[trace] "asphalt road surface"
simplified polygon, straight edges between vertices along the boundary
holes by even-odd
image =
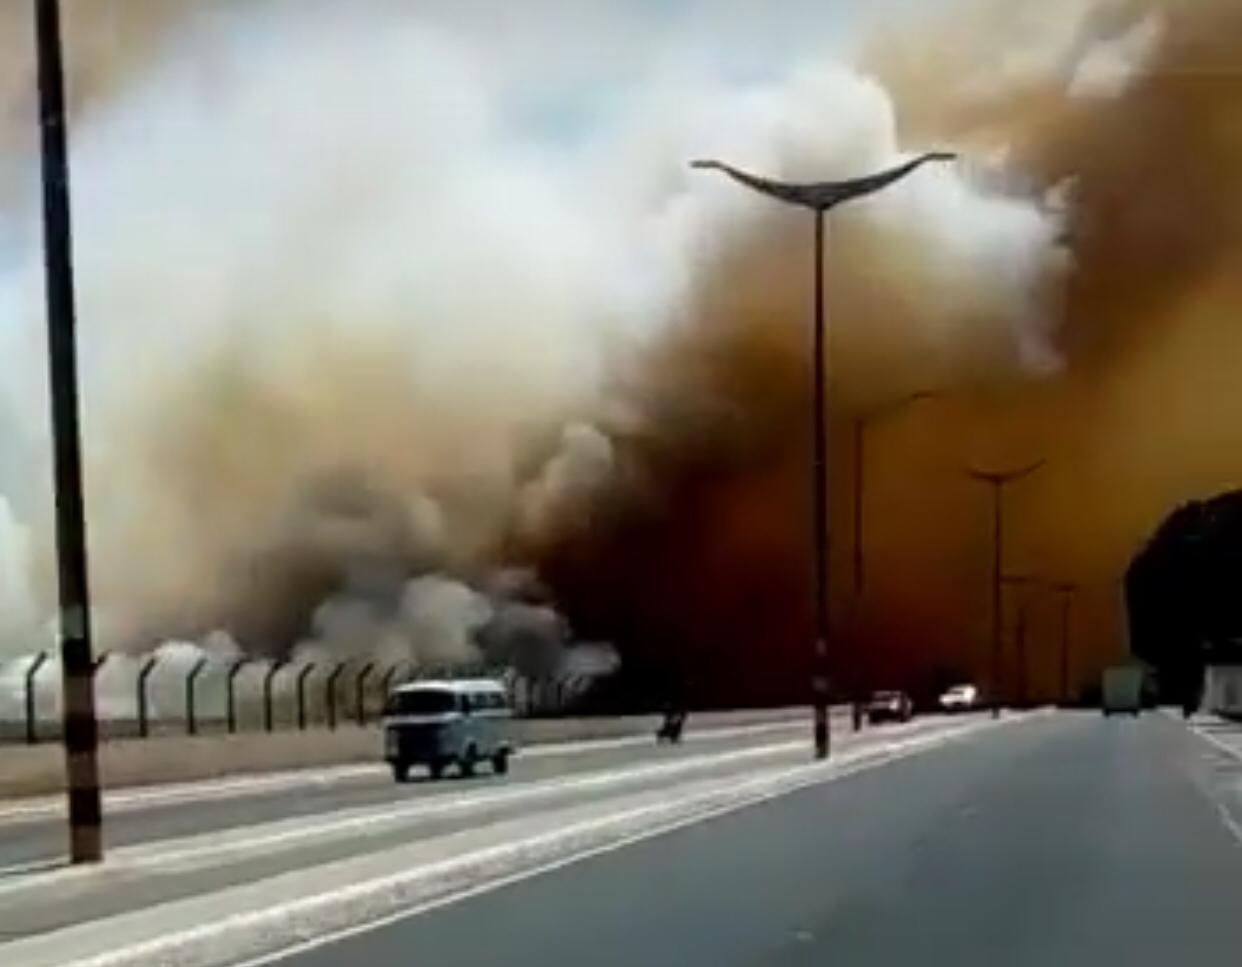
[[[412,783],[397,786],[384,763],[327,771],[325,778],[317,778],[311,769],[298,785],[269,788],[239,780],[230,794],[194,797],[194,788],[213,789],[213,783],[187,786],[189,793],[162,800],[147,795],[160,789],[136,791],[135,802],[106,810],[106,847],[110,849],[190,835],[246,827],[269,821],[328,815],[348,809],[406,802],[414,798],[455,795],[467,788],[481,791],[498,786],[531,783],[559,776],[611,769],[651,760],[653,744],[646,735],[632,738],[519,750],[508,776],[501,778],[484,771],[467,782],[450,773],[444,780],[431,783],[423,773],[412,774]],[[65,819],[58,808],[46,814],[6,821],[0,809],[0,876],[34,866],[50,866],[64,861],[66,846]],[[798,720],[687,733],[685,743],[660,750],[662,760],[686,758],[714,750],[754,747],[809,734],[809,725]]]
[[[344,964],[468,967],[475,965],[677,965],[978,965],[1221,964],[1242,962],[1242,842],[1238,837],[1242,764],[1159,713],[1127,721],[1064,712],[995,731],[646,839],[271,961],[287,967],[327,967]]]

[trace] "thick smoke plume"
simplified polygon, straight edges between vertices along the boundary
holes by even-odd
[[[1195,361],[1221,305],[1237,304],[1225,269],[1237,246],[1236,144],[1227,108],[1237,100],[1238,4],[1219,2],[990,5],[988,13],[885,38],[855,66],[812,49],[744,82],[706,52],[675,71],[642,59],[586,124],[568,105],[546,108],[531,59],[495,56],[453,15],[375,0],[345,14],[338,3],[165,4],[150,18],[127,3],[97,23],[80,16],[69,37],[76,73],[74,153],[91,537],[102,643],[128,649],[225,628],[247,652],[390,650],[414,656],[471,653],[498,623],[618,641],[630,665],[690,664],[717,689],[780,691],[798,665],[806,619],[805,418],[810,222],[684,166],[705,154],[788,179],[853,175],[928,146],[966,148],[972,163],[930,170],[832,219],[829,276],[837,421],[912,392],[936,389],[941,397],[876,432],[869,506],[874,577],[864,601],[837,610],[864,653],[914,664],[971,663],[984,594],[985,522],[960,466],[1047,453],[1050,470],[1027,492],[1014,543],[1035,567],[1096,583],[1092,635],[1108,641],[1106,576],[1170,497],[1237,471],[1210,453],[1149,478],[1153,406],[1169,388],[1159,347],[1178,343]],[[0,229],[0,346],[7,361],[2,418],[16,428],[0,461],[0,483],[17,537],[0,566],[29,576],[28,635],[11,634],[5,650],[26,651],[51,607],[39,268],[29,140],[8,135]],[[516,605],[489,589],[498,568],[533,565],[547,586]],[[840,447],[835,533],[845,532],[847,449]],[[551,6],[541,50],[573,47],[554,30]],[[94,69],[104,29],[123,39]]]
[[[712,369],[731,364],[705,344],[705,360],[673,360],[683,339],[700,340],[720,298],[736,319],[716,320],[723,334],[760,312],[776,341],[796,352],[796,259],[752,257],[789,248],[801,226],[684,170],[692,146],[791,174],[846,173],[897,155],[894,106],[878,83],[831,63],[808,63],[771,82],[734,89],[709,73],[692,85],[645,79],[615,122],[566,149],[507,128],[501,77],[451,28],[392,3],[372,3],[362,18],[328,4],[165,5],[155,19],[129,7],[70,25],[70,49],[83,59],[74,141],[91,535],[102,644],[124,647],[226,627],[246,649],[281,654],[295,642],[333,651],[417,636],[431,652],[465,652],[492,606],[468,588],[509,555],[594,526],[592,506],[626,485],[609,434],[702,435],[703,454],[733,450]],[[902,372],[931,357],[938,380],[1007,351],[1046,269],[1041,251],[1056,227],[1035,205],[981,190],[952,171],[929,175],[841,226],[841,291],[842,316],[857,320],[859,364]],[[39,360],[38,256],[29,208],[13,205],[15,244],[2,288],[8,359]],[[31,364],[12,371],[6,388],[32,458],[44,457],[41,367]],[[9,498],[45,537],[46,508],[36,484]],[[672,131],[648,107],[679,100],[687,130]],[[615,390],[609,381],[633,367],[656,396]],[[108,29],[124,41],[111,61],[93,62]],[[44,540],[37,583],[46,609],[49,571]],[[448,613],[457,630],[446,636],[422,625]],[[750,261],[730,293],[715,283]],[[687,412],[665,412],[661,398],[684,401]],[[1018,342],[1044,352],[1036,331]]]
[[[940,250],[957,253],[979,235],[965,218],[948,219],[944,237],[928,238],[927,218],[869,248],[880,201],[837,222],[829,270],[838,380],[833,522],[840,674],[844,679],[922,685],[957,676],[987,677],[988,518],[983,494],[962,473],[967,466],[1005,469],[1046,457],[1048,466],[1009,497],[1009,571],[1080,584],[1071,620],[1071,687],[1079,687],[1123,644],[1119,580],[1131,554],[1176,502],[1237,486],[1236,349],[1230,331],[1240,303],[1237,99],[1242,92],[1242,4],[1223,2],[966,4],[970,16],[927,19],[907,34],[886,33],[863,60],[895,102],[902,143],[959,145],[971,157],[971,182],[1002,193],[1001,213],[1039,226],[1026,246],[999,246],[956,279],[926,274]],[[662,652],[681,650],[718,691],[744,696],[758,687],[749,654],[761,648],[787,669],[801,666],[807,642],[806,492],[805,355],[806,230],[794,224],[747,235],[701,276],[693,326],[676,334],[639,378],[636,396],[661,415],[618,454],[660,481],[628,493],[605,540],[561,546],[548,568],[600,622],[634,625],[657,663]],[[863,598],[851,596],[850,418],[924,389],[939,397],[873,422],[867,430],[866,553],[870,577]],[[1035,695],[1058,694],[1060,610],[1044,589],[1026,603]],[[1006,679],[1015,679],[1012,636],[1020,601],[1006,601]],[[876,284],[895,260],[898,286]],[[959,338],[928,346],[947,323]],[[978,320],[971,307],[1005,307]]]

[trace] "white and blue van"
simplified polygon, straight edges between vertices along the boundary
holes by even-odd
[[[479,762],[489,761],[495,774],[506,774],[513,750],[508,723],[513,715],[503,683],[489,679],[413,681],[395,688],[387,698],[383,718],[384,754],[397,782],[406,782],[412,765],[426,765],[433,779],[439,778],[449,765],[455,765],[463,776],[473,775]]]

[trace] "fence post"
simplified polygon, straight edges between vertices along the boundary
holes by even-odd
[[[265,676],[263,686],[264,722],[265,732],[273,732],[272,685],[275,676],[285,663],[282,659],[273,659]]]
[[[44,650],[36,655],[27,668],[25,674],[25,706],[26,730],[25,735],[26,743],[30,745],[36,744],[38,740],[37,731],[35,690],[35,680],[38,672],[47,660],[48,656]]]
[[[196,679],[208,664],[208,660],[206,656],[200,657],[187,675],[185,687],[185,708],[187,735],[197,735],[197,727],[195,707],[195,691],[194,687]]]
[[[296,685],[297,691],[297,723],[299,731],[304,731],[306,727],[305,681],[315,667],[315,663],[312,662],[303,667],[298,674]]]
[[[228,734],[236,733],[236,712],[235,679],[245,665],[250,661],[246,657],[234,661],[227,674],[227,689],[226,696],[227,708],[226,713]]]
[[[137,704],[139,737],[146,738],[149,734],[147,691],[147,681],[159,659],[158,655],[152,654],[140,669],[137,679]]]
[[[338,662],[336,667],[327,679],[325,689],[325,710],[328,728],[334,730],[336,726],[336,683],[346,667],[345,662]]]
[[[356,715],[356,721],[359,726],[365,725],[365,695],[364,688],[366,680],[375,667],[375,662],[369,662],[360,670],[355,683]]]
[[[93,661],[91,670],[92,682],[92,688],[94,688],[95,679],[102,667],[107,661],[110,656],[111,652],[107,650],[103,650]],[[111,722],[105,723],[97,704],[97,718],[99,726],[101,730],[101,736],[106,739],[111,738]]]
[[[382,691],[385,701],[392,688],[392,682],[397,672],[405,662],[397,662],[388,669],[381,681]]]

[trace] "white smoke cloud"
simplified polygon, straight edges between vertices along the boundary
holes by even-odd
[[[530,534],[549,534],[554,527],[569,528],[587,523],[582,519],[589,509],[591,500],[608,481],[614,469],[613,444],[606,435],[593,426],[583,423],[571,423],[562,430],[559,448],[543,468],[539,476],[524,487],[520,495],[519,526]]]
[[[1123,93],[1135,77],[1140,75],[1150,57],[1157,50],[1164,31],[1164,23],[1160,16],[1151,14],[1118,35],[1091,45],[1078,63],[1069,84],[1070,96],[1090,98],[1111,98]]]
[[[845,176],[897,157],[896,108],[879,84],[815,54],[740,80],[709,45],[675,61],[627,50],[624,77],[586,101],[544,107],[565,124],[539,127],[528,109],[541,101],[531,86],[512,91],[521,57],[494,63],[487,37],[442,13],[432,16],[394,5],[273,2],[195,9],[121,91],[83,111],[72,134],[91,545],[104,648],[227,624],[237,573],[261,550],[286,544],[291,519],[306,545],[344,557],[342,586],[317,611],[305,654],[366,646],[380,653],[466,655],[487,603],[453,579],[382,571],[384,592],[348,586],[358,556],[368,563],[377,517],[297,518],[297,494],[326,473],[356,472],[386,500],[404,501],[405,527],[430,559],[478,557],[496,544],[514,510],[541,521],[566,494],[592,489],[611,467],[607,441],[589,428],[612,358],[676,320],[706,251],[770,216],[762,201],[685,169],[687,159],[707,153],[793,177]],[[886,198],[840,220],[841,248],[906,253],[899,265],[843,266],[838,289],[886,346],[959,366],[980,339],[1015,338],[1029,358],[1046,361],[1046,334],[1032,300],[1049,270],[1045,255],[1059,225],[1034,203],[978,191],[950,169],[922,174]],[[35,480],[48,479],[40,272],[33,203],[6,214],[19,225],[17,254],[0,263],[0,396],[26,437],[0,446],[29,454]],[[24,496],[22,527],[32,528],[32,554],[14,537],[0,555],[6,574],[28,556],[41,606],[17,620],[36,623],[51,607],[47,503]],[[562,452],[530,488],[514,473],[526,434],[568,424]],[[552,16],[532,20],[552,62],[598,33],[599,19],[585,16],[569,37]],[[861,324],[845,319],[842,336],[867,341]]]

